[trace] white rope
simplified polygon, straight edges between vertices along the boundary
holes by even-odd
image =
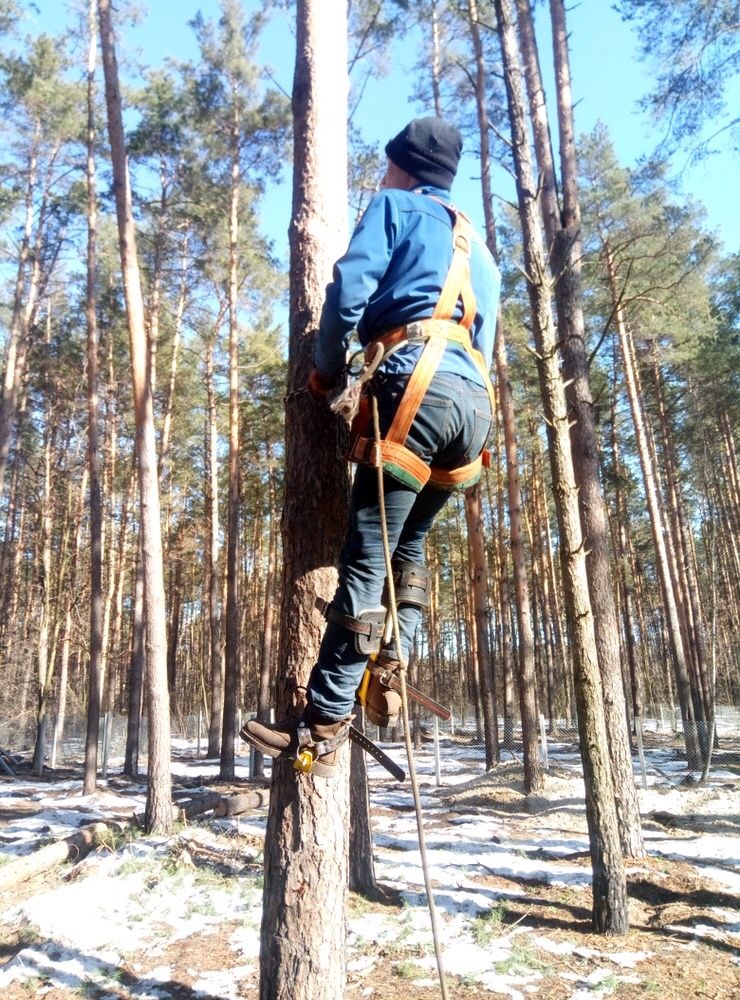
[[[409,774],[415,810],[421,863],[427,899],[440,988],[443,1000],[448,1000],[448,996],[438,925],[437,915],[427,857],[420,797],[412,746],[406,680],[406,663],[401,653],[400,633],[387,528],[382,461],[378,463],[378,496],[383,545],[386,569],[388,599],[393,628],[393,637],[398,658],[405,740]],[[381,440],[376,396],[371,394],[374,437],[379,450]]]

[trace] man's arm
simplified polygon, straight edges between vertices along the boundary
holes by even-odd
[[[351,333],[357,326],[369,301],[387,270],[397,239],[400,218],[395,201],[388,191],[381,191],[372,199],[351,239],[347,252],[334,266],[333,281],[328,285],[320,323],[315,356],[315,366],[322,377],[333,377],[344,367]]]

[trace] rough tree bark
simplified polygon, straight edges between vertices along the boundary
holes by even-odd
[[[297,40],[293,98],[295,164],[290,242],[291,259],[288,388],[286,405],[285,500],[283,515],[284,566],[277,713],[284,714],[300,699],[321,640],[321,620],[314,608],[314,594],[331,597],[336,579],[333,564],[345,533],[347,489],[346,466],[336,458],[342,430],[334,418],[304,391],[313,360],[315,330],[332,264],[346,244],[346,0],[299,0],[297,7]],[[276,761],[265,845],[265,881],[260,960],[262,1000],[334,1000],[345,995],[348,796],[349,754],[342,754],[338,773],[330,780],[297,774],[289,762]]]

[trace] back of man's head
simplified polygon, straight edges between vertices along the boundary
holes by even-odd
[[[387,143],[385,151],[390,160],[422,183],[446,189],[451,188],[458,166],[462,149],[462,136],[456,127],[435,116],[412,120],[406,127]]]

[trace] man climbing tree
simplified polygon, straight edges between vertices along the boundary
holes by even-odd
[[[372,199],[343,257],[336,263],[323,307],[309,389],[314,397],[338,401],[337,388],[345,373],[350,333],[356,328],[364,350],[368,390],[353,425],[352,459],[359,463],[352,492],[349,529],[340,560],[339,583],[331,603],[322,607],[328,623],[308,685],[306,708],[275,724],[249,721],[241,735],[270,757],[295,757],[306,752],[312,774],[329,778],[337,769],[337,752],[347,739],[358,686],[367,667],[368,673],[361,697],[371,721],[386,726],[394,722],[400,709],[397,675],[429,597],[429,578],[424,562],[423,539],[452,490],[469,486],[480,477],[483,450],[491,427],[493,392],[489,377],[501,276],[488,250],[465,216],[449,200],[463,144],[459,131],[449,123],[434,117],[414,120],[386,144],[387,167],[379,193]],[[386,541],[391,556],[401,647],[385,634]],[[381,511],[377,468],[383,468],[384,518]]]

